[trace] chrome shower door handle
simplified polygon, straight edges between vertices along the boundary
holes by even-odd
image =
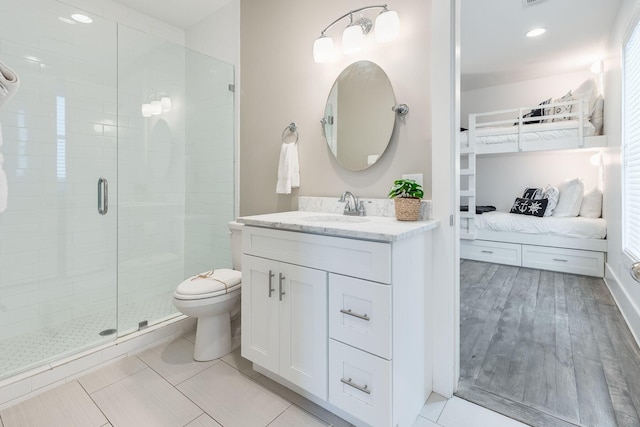
[[[100,177],[98,180],[98,211],[100,215],[106,215],[108,211],[108,182],[106,178]]]

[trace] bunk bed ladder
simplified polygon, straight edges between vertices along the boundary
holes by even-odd
[[[476,207],[476,156],[475,141],[476,115],[469,115],[468,147],[460,147],[460,162],[461,166],[460,173],[460,205],[464,205],[468,206],[468,212],[460,212],[460,237],[463,239],[475,239],[475,226],[474,222]]]

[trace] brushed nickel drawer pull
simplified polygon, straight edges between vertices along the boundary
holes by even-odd
[[[487,250],[482,250],[481,253],[492,254],[495,252]]]
[[[553,258],[553,261],[562,262],[567,262],[569,261],[565,259]]]
[[[346,379],[342,378],[341,382],[367,394],[371,394],[371,392],[367,385],[361,386],[354,383],[353,383],[351,378]]]
[[[268,276],[269,274],[268,283],[268,297],[271,298],[272,294],[275,290],[272,286],[272,278],[276,275],[271,271],[273,270],[269,270]]]
[[[340,309],[340,312],[344,314],[358,318],[364,320],[369,321],[372,319],[365,313],[364,315],[357,313],[351,311],[353,310],[349,309],[347,310],[343,309]]]
[[[283,290],[283,281],[285,280],[285,276],[281,273],[279,273],[279,301],[282,301],[282,297],[286,294]]]

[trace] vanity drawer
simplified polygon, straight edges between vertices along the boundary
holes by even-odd
[[[391,243],[377,242],[280,230],[250,226],[244,226],[242,234],[242,240],[243,253],[336,273],[348,275],[384,283],[391,283]]]
[[[523,245],[523,266],[526,267],[599,277],[604,277],[604,253],[602,252],[548,247],[529,245]]]
[[[392,371],[391,362],[341,343],[331,339],[329,343],[329,402],[339,408],[372,426],[383,426],[387,427],[392,425],[391,412],[391,375]]]
[[[461,240],[460,245],[460,257],[465,259],[517,266],[521,266],[522,259],[521,250],[521,245],[508,243],[477,240]]]
[[[389,360],[392,358],[391,322],[391,286],[340,275],[329,274],[329,337]]]

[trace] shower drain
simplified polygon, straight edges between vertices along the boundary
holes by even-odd
[[[111,335],[117,332],[117,330],[115,329],[106,329],[100,332],[99,333],[100,336],[106,336]]]

